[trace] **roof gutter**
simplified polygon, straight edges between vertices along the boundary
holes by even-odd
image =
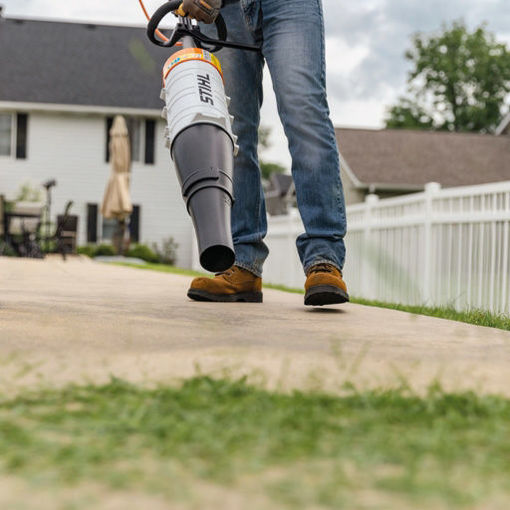
[[[75,114],[124,115],[155,117],[159,117],[161,112],[159,109],[123,107],[91,105],[79,105],[63,104],[41,103],[0,101],[0,110],[22,111],[35,112],[43,112],[66,113]]]
[[[378,183],[370,183],[363,186],[361,188],[367,190],[371,193],[376,193],[377,191],[384,192],[393,192],[391,191],[400,192],[419,192],[424,191],[425,185],[396,184]]]

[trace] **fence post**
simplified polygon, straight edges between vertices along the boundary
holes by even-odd
[[[422,290],[422,298],[423,304],[432,305],[432,285],[431,285],[433,258],[434,254],[433,249],[432,229],[433,225],[433,200],[435,196],[441,189],[441,184],[434,182],[430,182],[425,185],[424,196],[425,207],[424,208],[424,260]]]
[[[200,264],[198,249],[198,245],[195,232],[193,226],[191,226],[191,269],[195,271],[203,271]]]
[[[379,196],[375,194],[368,194],[365,198],[365,212],[363,242],[363,251],[360,262],[362,297],[366,299],[371,299],[376,298],[373,291],[374,285],[375,282],[371,276],[370,269],[370,252],[369,247],[371,243],[371,235],[373,219],[373,208],[379,203]]]
[[[295,280],[297,274],[303,274],[303,269],[301,263],[297,269],[294,264],[296,249],[296,223],[301,221],[301,217],[297,209],[291,208],[287,216],[288,221],[287,226],[287,244],[285,252],[285,257],[287,270],[286,271],[285,285],[289,287],[298,287]]]

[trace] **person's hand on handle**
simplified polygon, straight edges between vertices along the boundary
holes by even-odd
[[[222,5],[222,0],[184,0],[181,6],[175,13],[182,16],[188,16],[199,21],[209,24],[214,23],[220,12]]]

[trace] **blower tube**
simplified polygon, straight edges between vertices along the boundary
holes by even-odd
[[[163,70],[164,86],[161,97],[167,103],[162,115],[169,124],[165,134],[181,187],[183,197],[195,228],[202,267],[211,272],[224,271],[233,265],[235,258],[231,229],[231,210],[233,203],[233,176],[234,156],[238,149],[237,138],[232,131],[233,118],[229,115],[220,63],[214,55],[200,48],[186,48],[172,55],[165,65]]]

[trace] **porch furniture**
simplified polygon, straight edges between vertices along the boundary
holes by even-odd
[[[3,239],[4,235],[4,224],[5,200],[3,195],[0,195],[0,239]]]
[[[57,216],[57,228],[55,236],[57,241],[57,251],[62,254],[65,260],[66,254],[71,253],[75,254],[77,251],[78,215],[71,215],[67,213],[67,214]]]
[[[5,222],[4,216],[5,210],[5,199],[3,195],[0,195],[0,256],[4,255],[6,251],[7,247],[5,239],[5,230],[4,226]]]
[[[68,201],[65,207],[63,215],[57,215],[57,223],[54,235],[41,237],[40,242],[45,244],[47,247],[52,242],[54,242],[56,246],[56,252],[61,254],[65,261],[67,254],[76,252],[76,243],[78,220],[78,216],[70,216],[70,211],[73,205],[73,201]]]
[[[6,245],[13,249],[16,254],[21,257],[38,258],[43,258],[43,254],[40,246],[38,242],[38,232],[42,217],[42,212],[44,207],[42,204],[27,202],[17,202],[12,211],[3,213],[3,219],[4,241]]]

